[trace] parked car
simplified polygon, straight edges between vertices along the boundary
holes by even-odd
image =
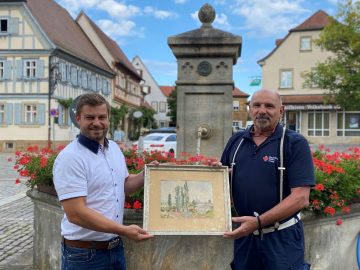
[[[143,138],[143,150],[148,152],[155,151],[163,151],[167,152],[174,153],[174,156],[176,156],[176,133],[150,133]],[[138,141],[137,141],[133,143],[133,145],[138,146]]]
[[[176,133],[176,127],[164,127],[160,128],[154,129],[149,130],[149,133]]]

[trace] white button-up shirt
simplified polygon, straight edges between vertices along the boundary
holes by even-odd
[[[125,197],[124,190],[124,186],[125,178],[129,175],[126,165],[124,156],[117,144],[112,141],[105,140],[108,146],[103,148],[98,143],[81,135],[61,151],[55,161],[53,169],[54,181],[55,187],[60,201],[77,197],[86,197],[86,206],[98,212],[107,218],[122,224],[123,220],[124,204]],[[72,240],[82,240],[105,241],[117,236],[113,234],[94,231],[83,228],[70,222],[65,214],[61,223],[61,235],[67,239]]]

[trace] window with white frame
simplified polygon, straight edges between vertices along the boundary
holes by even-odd
[[[293,71],[291,70],[280,70],[280,88],[292,88],[293,86]]]
[[[4,62],[2,61],[0,61],[0,79],[3,79],[4,77]]]
[[[239,111],[240,109],[240,104],[238,100],[234,100],[233,103],[233,111]]]
[[[329,112],[327,111],[308,111],[308,136],[329,136],[329,121],[330,123],[329,116]]]
[[[311,51],[312,47],[312,41],[311,37],[307,36],[302,36],[304,37],[300,37],[300,51]]]
[[[151,104],[151,106],[157,113],[158,109],[158,102],[156,101],[152,101]]]
[[[160,102],[159,103],[159,112],[166,112],[166,107],[167,103],[162,101]]]
[[[9,20],[4,18],[3,18],[1,19],[0,20],[0,34],[5,34],[9,32]]]
[[[24,77],[27,78],[35,78],[36,76],[36,65],[37,61],[35,60],[25,60],[24,63]]]
[[[5,104],[0,104],[0,124],[4,124],[5,122]]]
[[[347,112],[343,111],[337,113],[337,136],[360,136],[360,112]]]
[[[37,105],[33,104],[25,104],[24,111],[25,115],[24,116],[24,122],[27,124],[31,124],[36,123],[38,122],[37,115]]]
[[[125,76],[121,75],[119,81],[119,86],[124,89],[126,89],[126,80]]]

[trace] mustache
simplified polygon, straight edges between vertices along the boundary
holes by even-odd
[[[269,120],[270,118],[266,116],[259,116],[255,118],[257,119],[255,120]]]

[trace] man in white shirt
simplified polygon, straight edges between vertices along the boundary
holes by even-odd
[[[124,156],[117,144],[112,141],[107,140],[106,136],[109,126],[110,104],[100,95],[93,92],[79,96],[76,106],[76,119],[80,127],[80,135],[61,152],[56,159],[53,170],[54,180],[59,199],[65,213],[61,223],[61,234],[63,238],[62,249],[62,269],[74,269],[78,270],[85,269],[117,269],[126,270],[123,246],[120,236],[124,236],[130,239],[138,241],[146,240],[153,237],[137,225],[126,226],[122,224],[125,195],[130,194],[142,187],[144,182],[144,176],[143,172],[136,175],[129,175],[126,165]]]

